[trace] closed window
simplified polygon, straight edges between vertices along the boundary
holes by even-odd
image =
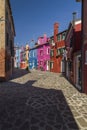
[[[85,64],[87,64],[87,51],[85,51]]]
[[[40,56],[43,56],[43,50],[40,50]]]
[[[51,50],[50,52],[50,56],[53,57],[54,55],[54,50]]]
[[[62,36],[62,40],[66,39],[65,38],[65,35],[67,34],[63,33]]]
[[[57,55],[63,55],[65,50],[65,48],[58,48],[57,51]]]
[[[61,41],[61,35],[58,35],[57,38],[58,41]]]
[[[51,53],[50,52],[50,49],[48,47],[47,49],[47,54]]]
[[[50,68],[53,69],[54,63],[55,62],[50,62]]]

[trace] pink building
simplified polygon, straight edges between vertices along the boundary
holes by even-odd
[[[44,71],[49,71],[50,69],[50,51],[49,38],[48,39],[45,33],[43,37],[39,37],[38,39],[38,43],[37,47],[38,45],[37,52],[37,57],[38,65],[38,69],[40,69]]]

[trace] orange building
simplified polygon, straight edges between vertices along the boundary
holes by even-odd
[[[56,23],[54,25],[54,37],[53,35],[50,39],[51,48],[50,53],[50,71],[53,72],[60,73],[64,73],[65,71],[64,54],[65,52],[65,40],[64,42],[67,30],[63,31],[59,33],[58,34],[58,29],[59,25],[60,24]]]

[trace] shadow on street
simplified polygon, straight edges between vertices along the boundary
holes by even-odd
[[[11,79],[15,79],[23,76],[29,73],[31,72],[25,69],[21,69],[17,68],[19,69],[15,68],[14,70],[14,74],[12,75]]]
[[[8,86],[6,82],[1,84],[3,85],[3,88],[0,84],[0,130],[79,130],[71,111],[63,94],[61,90],[49,89],[40,88],[37,86],[33,86],[34,83],[38,81],[36,80],[31,80],[33,81],[29,81],[24,84],[20,84],[13,82],[8,81],[9,85]],[[23,71],[20,72],[20,73],[21,74]],[[16,78],[15,75],[14,78]]]

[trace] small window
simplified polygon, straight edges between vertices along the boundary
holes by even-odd
[[[54,55],[54,50],[51,50],[50,52],[50,56],[53,57]]]
[[[85,52],[85,64],[87,64],[87,49]]]
[[[44,62],[40,61],[40,65],[44,64],[42,63]]]
[[[29,53],[29,57],[31,57],[31,53]]]
[[[35,52],[33,50],[33,57],[35,57]]]
[[[61,35],[58,35],[57,38],[58,41],[62,40],[61,39]]]
[[[59,55],[63,55],[65,51],[65,48],[58,48],[57,51],[57,57]]]
[[[60,55],[60,49],[57,49],[57,56]]]
[[[65,38],[65,33],[63,33],[62,36],[62,40],[66,39]]]
[[[50,62],[50,68],[53,69],[54,63],[55,62]]]
[[[43,56],[43,50],[40,50],[40,56]]]
[[[50,49],[48,47],[47,49],[47,54],[51,53],[50,52]]]

